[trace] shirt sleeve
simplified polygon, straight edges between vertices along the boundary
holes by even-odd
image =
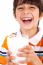
[[[7,36],[6,36],[3,42],[2,47],[7,49],[8,50],[7,40]]]

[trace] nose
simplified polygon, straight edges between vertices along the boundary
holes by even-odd
[[[32,12],[28,9],[25,9],[24,12],[24,14],[28,14]]]

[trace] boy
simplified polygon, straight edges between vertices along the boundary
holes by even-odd
[[[6,39],[4,40],[4,44],[1,46],[7,49],[8,50],[11,49],[12,46],[12,50],[14,46],[16,43],[14,40],[19,40],[18,42],[19,43],[20,40],[19,39],[22,37],[23,37],[27,39],[28,38],[29,39],[29,45],[26,46],[24,46],[24,48],[21,48],[18,50],[20,53],[17,54],[18,57],[23,57],[26,58],[24,61],[20,59],[19,63],[21,63],[22,64],[23,63],[23,64],[26,63],[27,65],[43,65],[43,56],[39,56],[38,58],[37,54],[34,51],[36,51],[36,48],[37,48],[37,50],[39,51],[41,48],[42,47],[42,50],[43,50],[43,38],[42,38],[42,34],[43,34],[42,31],[38,28],[39,21],[41,17],[41,13],[42,13],[42,6],[41,6],[41,0],[14,0],[14,2],[13,2],[13,13],[17,21],[19,22],[20,25],[20,31],[19,32],[14,33],[7,37]],[[10,63],[12,63],[12,64],[9,64],[9,62],[8,62],[8,65],[13,65],[13,63],[11,62]],[[10,38],[10,43],[8,43]],[[35,50],[33,51],[33,49]],[[12,60],[10,59],[10,61]],[[15,63],[14,65],[16,65]],[[32,47],[34,47],[32,48]],[[21,53],[21,52],[23,52]],[[26,41],[25,41],[26,42]],[[11,43],[11,44],[10,43]]]

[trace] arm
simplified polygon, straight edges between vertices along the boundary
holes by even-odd
[[[8,48],[7,41],[8,36],[7,35],[2,45],[2,48],[4,48],[8,50],[7,54],[9,55],[5,56],[2,56],[0,57],[1,61],[0,59],[0,64],[5,65],[17,65],[17,64],[12,62],[12,59],[16,58],[12,56],[11,57],[11,53]],[[3,53],[6,54],[6,53],[1,51],[2,55]]]
[[[8,36],[6,36],[3,42],[2,47],[7,49],[8,51],[7,39]]]

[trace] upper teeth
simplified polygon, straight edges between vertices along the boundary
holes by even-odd
[[[33,18],[25,18],[22,20],[31,20]]]

